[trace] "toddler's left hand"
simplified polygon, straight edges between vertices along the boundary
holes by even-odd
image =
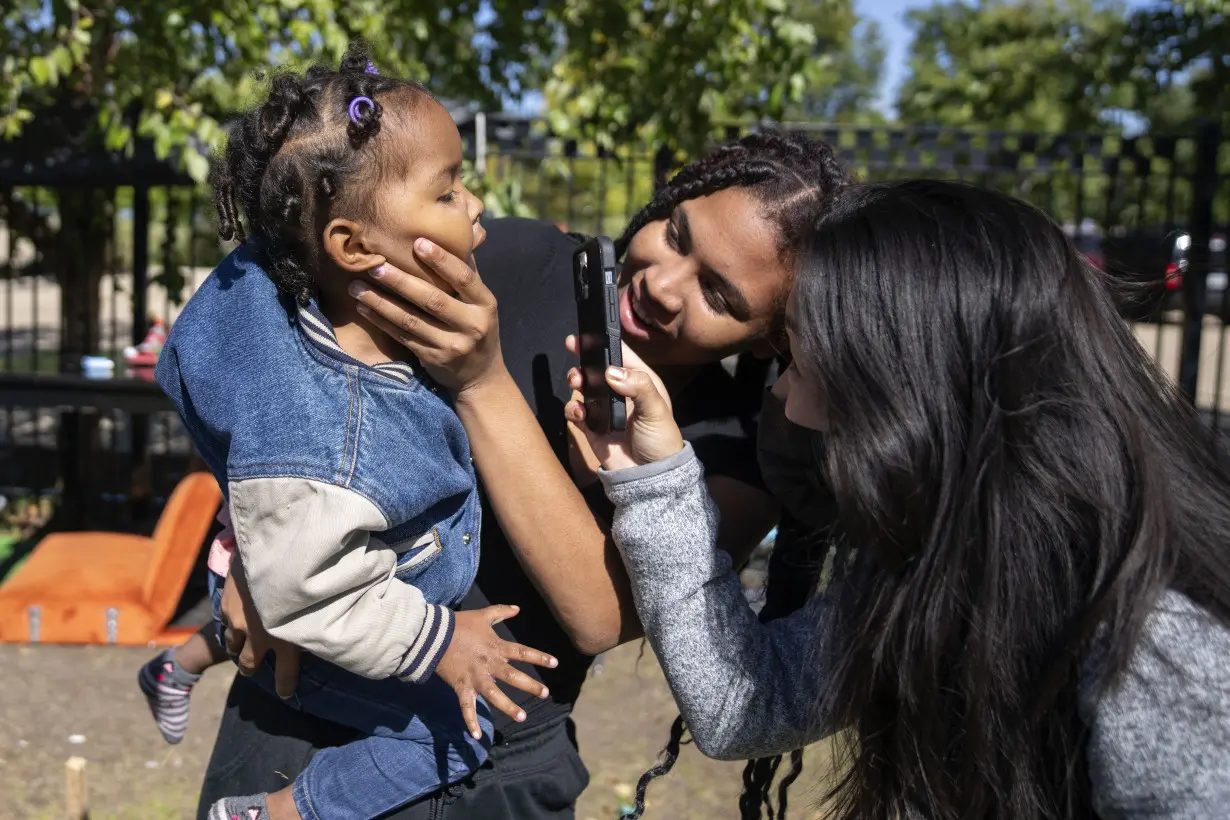
[[[491,707],[498,709],[519,722],[525,721],[525,714],[494,682],[498,680],[541,698],[549,696],[548,688],[512,666],[510,662],[523,662],[553,668],[559,664],[554,657],[528,647],[501,639],[494,630],[495,625],[516,615],[520,608],[513,606],[490,606],[481,610],[456,612],[453,638],[436,668],[436,675],[453,687],[460,701],[464,720],[473,738],[482,738],[476,710],[476,695],[483,695]]]

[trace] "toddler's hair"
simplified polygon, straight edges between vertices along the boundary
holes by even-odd
[[[374,139],[390,118],[410,117],[419,105],[434,98],[420,83],[377,74],[365,43],[354,43],[337,69],[317,65],[300,74],[286,72],[273,75],[267,99],[232,123],[226,148],[213,164],[211,178],[221,238],[244,242],[248,236],[261,240],[267,257],[265,269],[278,288],[303,304],[315,293],[314,272],[318,267],[320,232],[336,214],[371,219],[371,193],[388,174],[406,173],[410,159],[407,152],[394,150],[394,141]]]

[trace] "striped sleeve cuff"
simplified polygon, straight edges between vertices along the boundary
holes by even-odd
[[[404,657],[404,661],[396,676],[409,683],[422,683],[432,675],[451,642],[455,626],[455,615],[451,609],[440,605],[428,604],[425,620],[419,634],[411,644]]]

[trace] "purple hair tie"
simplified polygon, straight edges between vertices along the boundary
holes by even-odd
[[[348,114],[351,121],[358,124],[364,111],[361,106],[365,104],[369,108],[374,108],[375,104],[373,100],[366,96],[357,96],[349,102]]]
[[[374,75],[378,75],[378,70],[376,66],[372,61],[368,61],[365,69],[365,73]]]

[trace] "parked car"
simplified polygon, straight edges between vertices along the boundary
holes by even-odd
[[[1167,234],[1157,231],[1138,231],[1120,236],[1075,238],[1077,246],[1090,262],[1115,277],[1122,286],[1120,297],[1120,310],[1129,321],[1158,321],[1165,312],[1184,308],[1183,282],[1190,264],[1191,236],[1185,230]],[[1221,316],[1227,290],[1226,235],[1218,231],[1209,239],[1210,265],[1206,283],[1204,311]]]

